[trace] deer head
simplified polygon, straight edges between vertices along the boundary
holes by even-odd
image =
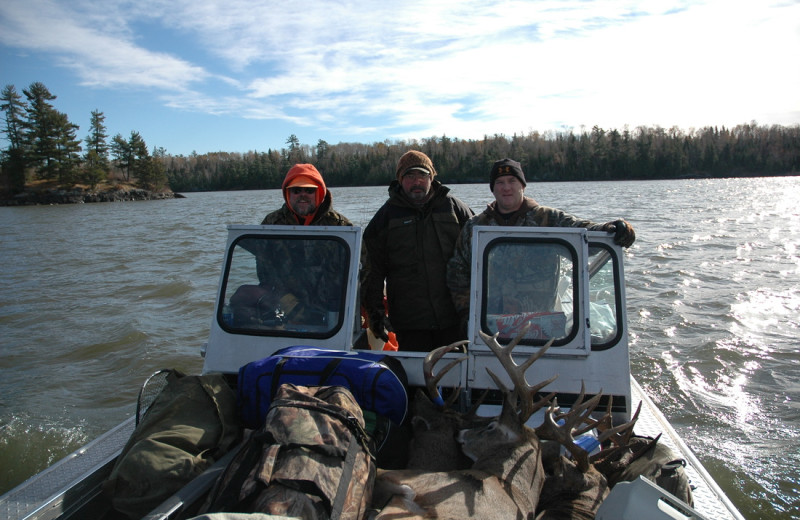
[[[558,441],[570,454],[575,461],[579,469],[584,472],[588,471],[590,466],[589,454],[575,443],[574,437],[595,428],[599,430],[598,440],[601,444],[607,440],[611,440],[616,443],[627,442],[633,432],[633,427],[638,417],[641,407],[641,403],[631,421],[617,426],[612,427],[611,418],[611,399],[605,413],[601,418],[596,420],[591,417],[602,396],[602,389],[597,395],[585,401],[585,386],[582,385],[580,393],[576,401],[567,413],[561,413],[556,401],[549,406],[545,415],[544,422],[536,430],[538,436],[542,439]]]
[[[474,408],[465,414],[456,411],[451,407],[459,395],[459,389],[454,390],[445,402],[438,389],[438,385],[446,373],[468,358],[464,355],[449,362],[436,374],[435,367],[447,353],[455,351],[467,342],[457,342],[434,350],[427,355],[423,364],[423,372],[426,383],[427,396],[421,391],[417,391],[412,406],[411,426],[413,435],[409,447],[409,461],[406,468],[413,469],[422,469],[430,471],[444,471],[469,468],[472,463],[462,452],[455,436],[459,430],[477,424],[484,424],[490,419],[478,418],[474,413]]]

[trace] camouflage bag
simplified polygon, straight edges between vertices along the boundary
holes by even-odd
[[[362,411],[349,390],[341,386],[303,387],[287,383],[280,386],[268,412],[264,426],[253,433],[220,477],[207,501],[204,512],[255,512],[309,519],[360,520],[370,502],[376,470],[375,463],[364,426]]]

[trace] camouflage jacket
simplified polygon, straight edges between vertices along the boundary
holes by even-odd
[[[367,252],[367,267],[362,287],[362,302],[370,316],[383,310],[383,297],[385,280],[390,321],[397,330],[439,330],[456,325],[458,321],[446,283],[447,265],[462,227],[474,213],[465,203],[450,194],[450,189],[434,179],[431,188],[433,195],[423,206],[415,205],[406,197],[398,181],[393,181],[389,188],[390,199],[379,209],[364,231],[363,239]]]
[[[302,239],[259,250],[257,256],[256,267],[260,285],[275,294],[277,298],[290,294],[303,305],[331,309],[335,309],[341,294],[340,273],[346,263],[342,251],[332,245],[323,252],[317,247],[310,247]],[[328,192],[311,225],[318,226],[352,226],[351,222],[345,217],[331,208],[331,198]],[[300,225],[292,211],[284,204],[281,208],[267,215],[262,221],[261,225]]]
[[[469,302],[472,255],[471,248],[473,226],[519,226],[542,227],[581,227],[591,230],[601,230],[604,225],[576,217],[557,209],[539,205],[534,199],[525,197],[521,208],[513,214],[507,215],[501,214],[495,210],[495,202],[490,203],[485,210],[468,221],[462,230],[456,245],[454,253],[448,263],[447,272],[447,284],[453,298],[454,305],[459,316],[464,317],[469,309]],[[515,271],[521,275],[527,274],[529,278],[535,278],[535,273],[527,273],[527,267],[545,269],[550,266],[527,266],[515,266]],[[513,258],[508,260],[513,263]]]

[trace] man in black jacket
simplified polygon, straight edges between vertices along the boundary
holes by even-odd
[[[389,199],[376,213],[366,228],[363,239],[368,258],[361,296],[373,334],[385,340],[388,330],[395,330],[400,350],[426,351],[464,338],[446,281],[447,262],[451,257],[462,226],[475,214],[466,204],[450,194],[450,189],[434,178],[437,173],[430,159],[422,152],[411,150],[402,156],[398,162],[395,179],[389,186]],[[383,302],[384,283],[388,310],[388,322]]]

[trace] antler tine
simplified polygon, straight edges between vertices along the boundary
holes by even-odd
[[[497,340],[499,333],[490,336],[482,331],[479,331],[480,336],[495,355],[510,378],[513,385],[511,398],[514,403],[519,402],[518,414],[523,422],[548,403],[554,394],[552,394],[534,403],[535,395],[543,388],[556,379],[558,375],[552,377],[535,385],[528,384],[525,378],[525,371],[546,352],[555,340],[551,339],[545,345],[521,364],[517,365],[512,356],[512,352],[522,339],[530,326],[529,321],[517,335],[505,348]],[[509,389],[502,383],[499,377],[487,368],[487,371],[498,387],[505,393],[510,393]]]
[[[610,420],[607,428],[605,423],[599,426],[600,434],[597,438],[601,443],[608,440],[621,447],[628,444],[633,433],[633,428],[638,419],[642,405],[641,400],[636,411],[630,421],[615,427],[610,427]]]
[[[483,403],[489,393],[489,389],[485,389],[480,396],[472,405],[466,414],[465,417],[469,419],[477,418],[477,412],[479,408]]]
[[[582,381],[581,393],[570,411],[577,409],[582,421],[578,425],[582,422],[585,426],[573,429],[573,436],[578,436],[591,430],[605,420],[607,416],[610,422],[611,414],[611,398],[609,401],[606,412],[601,418],[596,420],[591,418],[591,414],[594,412],[602,397],[602,389],[592,398],[583,403],[581,402],[585,394],[585,387]]]
[[[595,427],[599,430],[604,430],[612,427],[612,415],[611,415],[613,404],[613,395],[609,397],[605,414],[599,419],[593,422],[593,427]]]
[[[438,390],[438,384],[447,372],[460,363],[468,359],[468,356],[462,356],[451,361],[440,370],[438,374],[434,375],[433,372],[434,366],[442,359],[444,355],[468,343],[467,339],[434,349],[426,355],[423,364],[423,373],[429,397],[437,404],[444,406],[448,406],[452,405],[458,395],[458,391],[454,392],[448,399],[447,403],[444,402]]]
[[[611,414],[613,402],[613,396],[609,396],[609,398],[605,413],[599,419],[595,420],[588,418],[585,421],[586,426],[573,433],[579,435],[587,432],[596,427],[600,431],[604,431],[613,427],[612,420],[612,414]]]

